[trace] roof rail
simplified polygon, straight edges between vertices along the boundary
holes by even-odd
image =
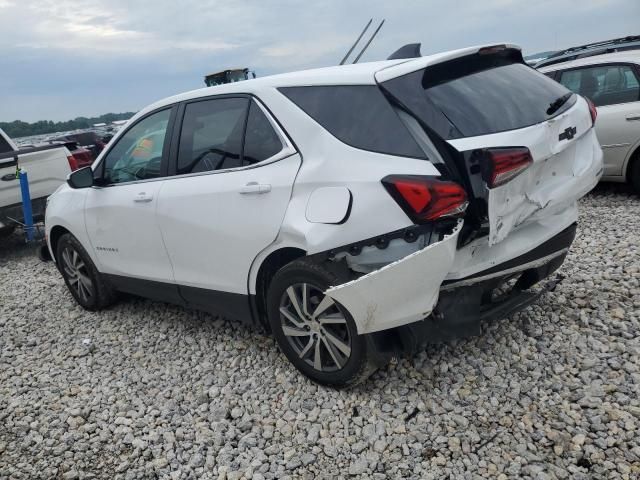
[[[576,59],[593,56],[625,50],[636,49],[640,49],[640,35],[624,37],[573,47],[556,52],[545,59],[536,64],[535,68],[546,66]]]
[[[566,53],[570,53],[575,51],[604,46],[614,45],[636,41],[640,41],[640,35],[636,35],[630,36],[623,37],[602,41],[592,43],[569,48],[563,51],[557,52],[554,56],[560,55]]]

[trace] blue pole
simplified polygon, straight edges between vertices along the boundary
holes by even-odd
[[[22,168],[19,172],[19,176],[22,199],[22,205],[27,242],[33,241],[34,237],[34,233],[32,209],[27,173]]]

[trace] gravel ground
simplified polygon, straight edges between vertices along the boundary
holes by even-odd
[[[250,328],[198,313],[158,303],[129,298],[104,313],[88,313],[76,306],[53,265],[40,263],[16,236],[0,244],[0,478],[176,478],[325,478],[357,476],[373,478],[640,478],[640,250],[640,199],[623,186],[602,186],[582,201],[579,235],[562,270],[568,279],[534,306],[510,318],[484,325],[482,337],[431,347],[413,359],[394,363],[354,390],[339,392],[317,387],[297,373],[278,352],[272,339]]]

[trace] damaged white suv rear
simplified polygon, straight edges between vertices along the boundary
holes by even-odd
[[[481,319],[504,316],[533,302],[541,289],[530,289],[561,265],[576,233],[577,200],[591,190],[602,174],[602,154],[594,132],[595,110],[587,101],[526,65],[517,46],[473,47],[437,55],[305,71],[198,90],[163,100],[143,110],[118,134],[91,169],[78,170],[50,199],[46,219],[48,248],[75,299],[88,310],[104,309],[121,291],[214,312],[262,325],[272,332],[285,355],[301,373],[322,384],[343,387],[359,382],[395,355],[413,353],[426,343],[478,333]]]

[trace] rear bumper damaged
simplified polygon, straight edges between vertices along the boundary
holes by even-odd
[[[426,344],[479,334],[481,320],[504,317],[530,305],[546,291],[554,288],[559,280],[554,280],[533,291],[532,287],[551,275],[562,265],[576,232],[576,223],[571,225],[527,253],[464,278],[445,280],[456,254],[456,242],[462,226],[460,221],[450,234],[445,236],[441,240],[386,266],[350,282],[330,288],[325,293],[343,305],[351,314],[360,334],[373,334],[379,351],[414,352]]]
[[[337,301],[349,311],[353,318],[359,334],[378,332],[420,320],[430,315],[438,299],[440,288],[454,261],[458,237],[463,223],[460,219],[450,235],[445,235],[443,239],[381,268],[347,283],[329,288],[325,294]]]

